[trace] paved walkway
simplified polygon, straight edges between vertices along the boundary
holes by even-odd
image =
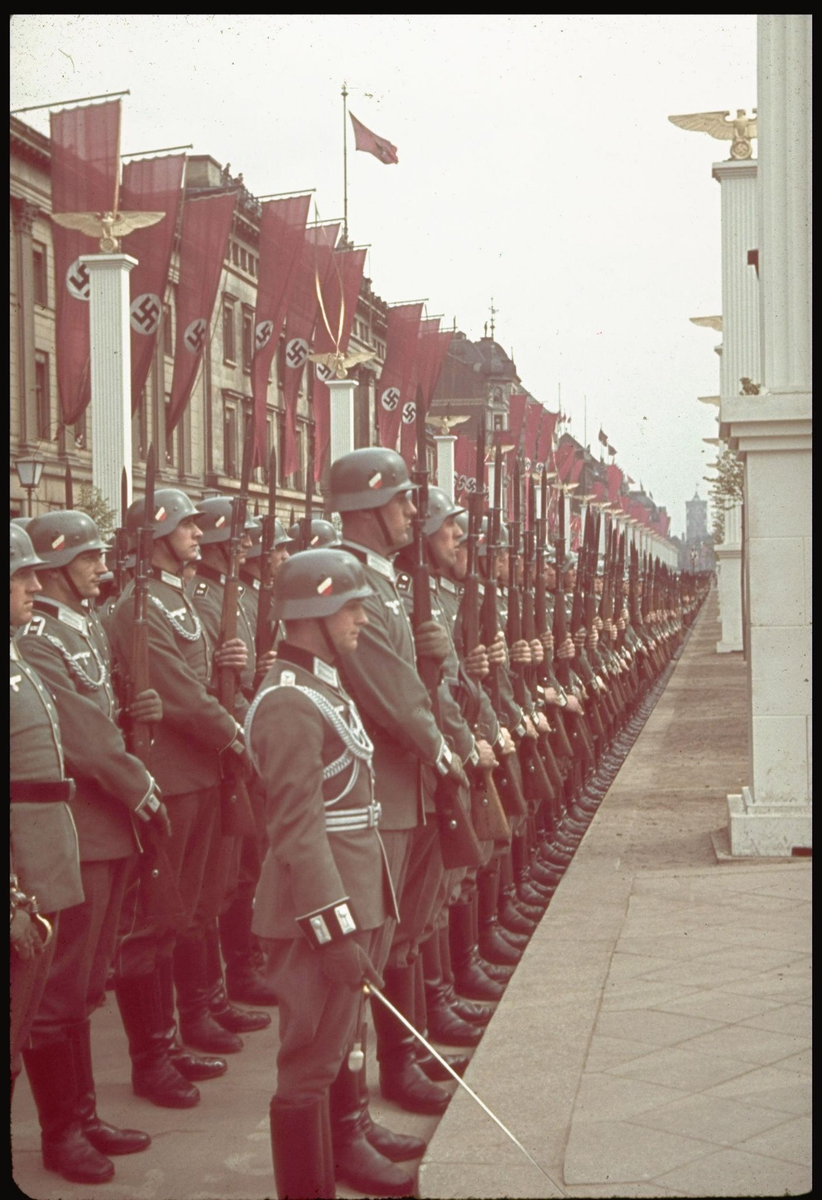
[[[747,781],[746,671],[739,655],[717,656],[716,599],[709,598],[668,686],[610,790],[534,936],[471,1062],[465,1078],[540,1164],[535,1167],[460,1088],[441,1121],[405,1113],[379,1097],[372,1046],[368,1054],[374,1117],[399,1131],[433,1138],[421,1167],[419,1196],[431,1198],[799,1195],[810,1189],[810,861],[724,862],[725,796]],[[14,1180],[24,1195],[42,1200],[270,1200],[274,1193],[266,1109],[275,1085],[276,1026],[251,1035],[224,1078],[201,1084],[201,1105],[186,1111],[162,1110],[132,1095],[124,1032],[110,998],[93,1016],[93,1041],[100,1113],[108,1120],[148,1130],[154,1139],[148,1152],[117,1159],[114,1181],[94,1188],[67,1183],[42,1168],[36,1114],[24,1074],[17,1085],[13,1108]],[[358,1195],[340,1186],[341,1198]]]

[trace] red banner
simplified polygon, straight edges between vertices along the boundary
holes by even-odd
[[[367,250],[363,248],[334,253],[331,257],[331,265],[322,288],[322,305],[313,349],[318,353],[340,352],[344,354],[347,350],[360,292]],[[315,460],[315,481],[320,479],[323,465],[329,453],[330,435],[330,393],[326,382],[335,376],[332,369],[319,362],[315,364],[313,402],[313,414],[316,425]]]
[[[454,449],[454,499],[461,504],[465,502],[466,498],[476,492],[476,445],[473,440],[464,434],[458,434]]]
[[[403,400],[409,398],[410,387],[423,307],[422,303],[413,303],[389,308],[387,318],[386,357],[378,383],[378,419],[380,442],[383,447],[395,449],[401,422]]]
[[[112,212],[118,206],[119,154],[121,104],[120,99],[106,103],[65,110],[50,114],[52,212],[80,214]],[[56,345],[58,389],[63,422],[73,424],[87,407],[90,399],[89,357],[89,313],[90,283],[88,269],[79,263],[79,257],[99,252],[100,234],[91,235],[62,227],[53,223],[53,238],[56,290]]]
[[[263,204],[260,228],[257,298],[252,365],[252,386],[256,459],[261,465],[267,457],[267,411],[268,383],[272,360],[276,354],[290,296],[298,271],[311,197],[307,194],[268,201]]]
[[[285,410],[285,444],[283,450],[283,475],[288,477],[298,470],[299,464],[297,441],[297,408],[300,385],[319,309],[316,285],[317,275],[322,286],[331,263],[332,252],[340,230],[340,222],[313,227],[306,232],[287,309],[285,339],[283,394]]]
[[[528,400],[526,407],[523,447],[525,463],[525,471],[530,473],[534,466],[541,420],[543,410],[538,401]]]
[[[129,277],[130,294],[131,390],[132,412],[136,412],[139,406],[154,352],[157,334],[163,321],[164,303],[182,194],[185,154],[130,162],[124,166],[121,196],[121,206],[124,211],[147,212],[165,212],[165,217],[153,227],[133,231],[125,246],[127,253],[138,260]]]
[[[417,356],[412,384],[413,397],[408,403],[413,407],[414,413],[410,423],[406,422],[406,410],[409,404],[403,405],[403,431],[404,457],[409,449],[411,457],[405,459],[409,464],[413,459],[413,441],[415,434],[416,399],[419,387],[422,396],[423,412],[429,411],[436,386],[453,337],[453,331],[442,332],[437,331],[434,336],[425,342],[426,348],[425,353]],[[409,435],[411,443],[409,448]]]
[[[237,196],[237,191],[206,198],[186,200],[184,205],[180,251],[180,276],[177,290],[175,356],[170,407],[167,416],[167,433],[171,433],[181,419],[189,400],[203,353],[210,341],[209,329],[226,253]]]
[[[412,370],[407,395],[401,402],[401,422],[400,452],[410,469],[413,462],[416,448],[416,396],[418,383],[421,387],[421,374],[428,371],[427,362],[435,355],[437,338],[439,333],[439,318],[427,318],[420,323]]]
[[[575,446],[573,442],[568,441],[561,444],[556,450],[555,459],[558,476],[560,481],[566,484],[577,482],[581,473],[583,462],[582,451]]]
[[[515,455],[518,453],[521,443],[526,410],[526,402],[528,398],[525,393],[512,393],[509,400],[509,428],[505,436],[506,443],[514,442],[514,449],[510,452]]]
[[[553,451],[555,430],[559,413],[555,413],[543,408],[542,412],[536,451],[536,461],[538,472],[551,461]]]
[[[614,465],[608,465],[606,469],[607,494],[608,502],[612,504],[616,504],[621,491],[623,476],[622,470]]]

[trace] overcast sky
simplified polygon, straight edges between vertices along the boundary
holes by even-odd
[[[474,339],[482,337],[493,297],[497,339],[513,356],[525,387],[551,409],[560,397],[575,436],[597,452],[600,426],[618,451],[615,461],[671,513],[673,533],[684,530],[685,501],[700,489],[716,450],[701,440],[716,435],[715,409],[696,400],[718,392],[717,332],[693,326],[688,318],[721,313],[719,185],[711,179],[711,163],[727,158],[730,144],[678,129],[667,121],[669,114],[756,107],[756,16],[381,16],[23,15],[11,18],[11,109],[130,88],[123,106],[122,153],[187,144],[240,172],[253,195],[313,187],[320,218],[342,217],[342,82],[347,81],[350,110],[367,126],[398,146],[399,165],[385,165],[348,145],[349,233],[357,244],[371,244],[366,270],[377,293],[390,303],[428,297],[427,308]],[[48,111],[19,115],[48,133]]]

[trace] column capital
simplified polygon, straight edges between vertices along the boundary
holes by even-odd
[[[80,257],[80,263],[91,269],[101,272],[112,272],[120,270],[130,271],[138,264],[138,260],[129,255],[122,254],[96,254],[84,255]]]
[[[757,160],[751,159],[738,161],[730,160],[713,163],[712,168],[712,178],[716,180],[721,184],[731,180],[743,178],[757,178]]]
[[[23,197],[11,196],[10,201],[15,227],[19,233],[31,236],[34,220],[41,214],[41,209],[35,204]]]

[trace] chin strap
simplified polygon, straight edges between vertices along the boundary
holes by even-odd
[[[316,618],[320,628],[322,635],[330,656],[330,662],[332,665],[337,662],[338,653],[329,633],[325,618]]]

